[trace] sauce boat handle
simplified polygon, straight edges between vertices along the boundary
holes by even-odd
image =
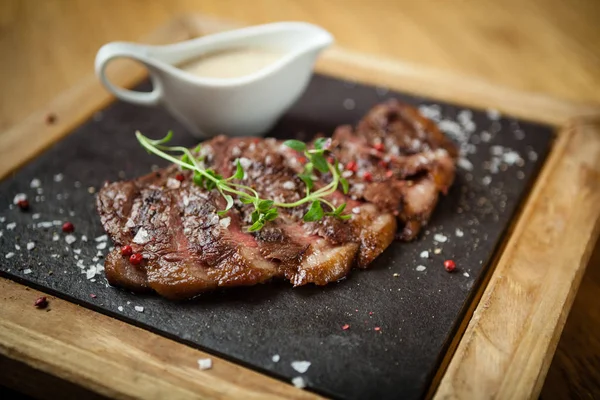
[[[135,104],[149,106],[154,106],[160,103],[163,93],[163,85],[158,75],[154,73],[145,56],[143,47],[133,44],[121,42],[112,42],[101,47],[96,56],[95,63],[95,72],[98,77],[107,90],[121,100]],[[150,92],[142,92],[130,90],[118,87],[111,82],[106,75],[106,68],[110,62],[117,58],[129,58],[142,63],[149,69],[154,89]]]

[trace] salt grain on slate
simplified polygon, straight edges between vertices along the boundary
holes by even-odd
[[[423,251],[420,253],[420,257],[423,258],[429,258],[429,251]]]
[[[94,239],[97,242],[104,242],[108,240],[108,236],[106,234],[104,235],[99,236]]]
[[[442,118],[440,105],[434,104],[432,105],[423,105],[419,106],[419,110],[420,114],[427,118],[431,119],[437,122],[439,122]]]
[[[468,171],[472,171],[473,169],[473,164],[467,159],[462,157],[458,159],[457,163],[459,167],[463,169]]]
[[[32,270],[28,268],[28,269],[23,270],[23,274],[27,275],[32,273]]]
[[[22,193],[19,193],[15,195],[13,199],[13,204],[17,205],[20,201],[27,200],[27,198],[26,194]]]
[[[118,306],[118,311],[123,312],[124,309],[123,306]]]
[[[53,241],[57,241],[61,238],[60,237],[57,233],[53,233],[52,239]]]
[[[275,364],[276,363],[280,361],[280,355],[276,354],[272,356],[272,360]]]
[[[62,181],[64,177],[62,173],[60,173],[55,175],[54,176],[54,182],[60,182]]]
[[[445,235],[441,234],[437,233],[439,234],[435,234],[433,238],[435,242],[444,243],[446,242],[448,238]]]
[[[74,253],[79,255],[80,253],[81,255],[81,249],[73,249],[73,251]]]
[[[468,272],[464,272],[463,274],[465,277],[469,277],[470,276]]]
[[[500,119],[501,115],[499,111],[494,109],[488,109],[487,111],[487,115],[490,120],[496,121]]]
[[[26,246],[29,251],[35,248],[35,243],[33,242],[28,242]]]
[[[354,110],[355,106],[355,101],[352,99],[348,98],[343,101],[343,107],[347,110]]]
[[[75,236],[71,234],[65,236],[65,240],[69,245],[73,243],[77,240]]]
[[[458,237],[462,237],[464,236],[464,232],[461,229],[457,228],[456,227],[455,234]]]
[[[41,181],[39,179],[35,178],[30,182],[30,188],[37,188],[41,186]]]
[[[136,306],[134,307],[135,311],[142,313],[144,312],[144,307],[140,306]]]
[[[292,384],[296,387],[302,389],[306,387],[306,383],[303,377],[294,377],[292,380]]]
[[[16,244],[15,243],[15,248],[17,251],[21,250],[21,249],[20,245]]]
[[[10,252],[6,254],[5,257],[6,259],[10,259],[10,258],[14,257],[15,253],[14,252]]]
[[[6,226],[6,229],[9,230],[13,230],[15,229],[17,224],[14,222],[10,223],[9,222]]]
[[[83,235],[81,237],[81,241],[83,242],[87,242],[88,240],[87,236]]]
[[[106,242],[102,242],[100,243],[95,247],[98,249],[102,250],[106,248],[107,244]]]
[[[33,214],[32,215],[32,219],[35,220],[40,218],[41,216],[41,214],[37,213]]]
[[[212,359],[208,358],[204,358],[206,359],[198,359],[198,366],[200,370],[207,370],[212,368]]]
[[[422,265],[420,265],[416,267],[416,271],[421,272],[427,269],[426,268],[426,267]]]
[[[295,361],[291,363],[292,368],[295,370],[300,373],[304,373],[308,370],[311,365],[311,362],[307,361]]]

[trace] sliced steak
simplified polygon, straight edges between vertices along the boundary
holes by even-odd
[[[204,190],[193,184],[190,176],[181,183],[173,177],[178,173],[177,168],[171,167],[165,170],[128,182],[120,182],[107,185],[99,193],[97,203],[103,225],[115,243],[116,248],[107,258],[105,265],[107,278],[110,283],[132,289],[144,290],[150,288],[166,297],[176,299],[192,297],[202,292],[222,287],[255,285],[280,275],[277,266],[262,257],[253,236],[242,231],[239,218],[234,214],[222,219],[215,213],[226,206],[219,194]],[[124,245],[131,245],[134,252],[143,254],[142,264],[132,265],[126,257],[120,255],[119,248]]]
[[[394,213],[398,218],[401,230],[400,238],[404,240],[413,240],[423,225],[427,223],[436,204],[440,193],[446,193],[454,180],[457,151],[456,147],[437,127],[433,122],[421,116],[415,108],[394,100],[390,100],[373,108],[359,123],[355,130],[349,126],[340,126],[333,135],[336,156],[345,167],[344,175],[350,182],[350,194],[352,198],[372,203],[380,209]]]
[[[307,202],[292,207],[278,206],[279,217],[256,232],[248,232],[254,207],[235,199],[233,207],[223,216],[216,213],[226,207],[226,201],[218,191],[204,189],[194,184],[191,171],[180,171],[175,165],[131,181],[108,184],[98,193],[97,205],[103,226],[115,243],[115,249],[106,258],[105,269],[109,283],[133,290],[153,290],[166,297],[174,299],[189,298],[220,287],[254,285],[275,278],[286,278],[296,287],[310,283],[321,285],[344,278],[354,265],[364,269],[393,242],[400,222],[401,239],[413,239],[429,218],[441,192],[445,193],[453,180],[456,149],[432,122],[421,117],[415,109],[394,101],[374,107],[355,128],[341,126],[334,132],[331,151],[343,166],[343,176],[350,181],[350,191],[346,196],[338,189],[325,199],[336,207],[344,203],[351,218],[346,221],[327,216],[316,222],[303,222],[303,216],[311,205]],[[233,175],[238,160],[246,173],[239,183],[251,187],[262,198],[285,204],[298,202],[305,198],[306,187],[298,177],[306,161],[303,156],[274,139],[234,138],[220,136],[201,144],[195,155],[199,163],[225,177]],[[131,245],[134,253],[143,255],[142,263],[133,263],[119,251],[122,245]],[[314,191],[328,184],[332,178],[331,174],[317,174]]]

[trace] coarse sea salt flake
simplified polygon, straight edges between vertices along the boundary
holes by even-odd
[[[30,188],[37,188],[41,186],[41,181],[39,179],[35,178],[30,182]]]
[[[144,312],[144,307],[142,306],[134,306],[135,311],[140,312],[140,313]]]
[[[360,207],[353,207],[351,211],[353,212],[351,213],[358,214],[360,213]]]
[[[513,151],[509,151],[502,156],[503,161],[507,164],[512,165],[518,162],[521,158],[519,154],[517,152]]]
[[[534,151],[529,151],[528,153],[528,157],[531,162],[536,161],[538,158],[538,156],[536,152]]]
[[[22,193],[18,193],[18,194],[14,196],[13,202],[15,205],[19,203],[20,201],[24,200],[28,199],[27,198],[26,194]]]
[[[93,266],[89,268],[91,269],[86,270],[86,277],[87,279],[91,279],[95,276],[96,272],[96,270],[94,266]]]
[[[80,253],[81,255],[81,249],[73,249],[73,251],[74,253],[79,255]]]
[[[26,246],[27,250],[29,250],[29,251],[35,248],[35,243],[33,242],[28,242]]]
[[[65,176],[61,173],[58,174],[54,175],[54,182],[61,182]]]
[[[292,181],[287,181],[283,183],[282,188],[288,190],[294,190],[296,187],[295,183]]]
[[[39,213],[34,213],[36,214],[32,214],[32,219],[35,220],[40,218],[41,216],[41,214]]]
[[[303,377],[294,377],[292,380],[292,384],[297,388],[298,388],[302,389],[306,387],[306,383]]]
[[[300,373],[304,373],[308,370],[311,365],[311,362],[307,361],[292,361],[291,365],[293,369]]]
[[[462,157],[460,158],[459,158],[457,163],[459,167],[463,169],[468,171],[472,171],[473,169],[473,164],[467,159]]]
[[[416,271],[421,272],[426,270],[426,267],[422,265],[419,265],[416,267]]]
[[[468,272],[464,272],[463,275],[463,276],[468,277],[470,276]]]
[[[251,167],[252,163],[253,162],[249,159],[245,157],[242,157],[238,159],[241,166],[245,169],[247,169]]]
[[[56,233],[54,233],[53,232],[52,241],[56,241],[60,240],[60,236]]]
[[[456,227],[455,234],[458,237],[462,237],[464,236],[464,232],[461,229],[457,228]]]
[[[202,370],[207,370],[212,368],[212,359],[208,358],[203,358],[205,359],[199,359],[197,360],[199,369]]]
[[[118,310],[121,312],[123,312],[124,309],[123,306],[118,306]]]
[[[23,274],[27,275],[32,273],[32,270],[28,268],[24,270],[23,269]]]
[[[17,224],[15,223],[17,222],[11,222],[13,223],[9,223],[6,225],[6,229],[9,230],[13,230],[15,229]]]
[[[420,257],[423,258],[429,258],[429,251],[423,251],[420,253]]]
[[[75,236],[71,234],[65,236],[65,242],[66,240],[67,244],[71,244],[75,242],[77,240]]]
[[[500,119],[501,115],[499,111],[495,109],[488,109],[487,111],[487,115],[490,120],[496,121]]]
[[[20,245],[16,244],[15,243],[15,248],[17,251],[21,250],[21,249]]]
[[[10,252],[6,254],[5,257],[6,259],[10,259],[10,258],[14,257],[15,253],[14,252]]]
[[[101,242],[106,241],[108,240],[108,236],[106,235],[102,235],[97,237],[94,239],[96,242]]]
[[[96,247],[97,249],[102,250],[106,248],[107,247],[107,243],[106,242],[103,242],[99,243]]]
[[[437,105],[433,104],[435,105],[423,105],[419,106],[419,110],[420,114],[427,118],[437,121],[438,121],[442,118],[441,112],[441,108]]]
[[[181,181],[178,180],[173,178],[169,177],[166,183],[166,187],[170,189],[176,189],[180,187],[181,185]]]
[[[81,241],[83,242],[87,242],[88,240],[87,236],[83,235],[81,237]]]
[[[150,241],[150,236],[148,232],[145,228],[141,227],[136,234],[132,241],[134,243],[142,245],[145,244]]]
[[[276,363],[280,361],[280,355],[278,354],[276,354],[272,356],[272,361]]]
[[[220,219],[219,223],[221,227],[226,228],[228,228],[230,224],[231,220],[231,218],[229,217],[224,218]]]
[[[441,234],[437,233],[439,234],[435,234],[433,238],[436,242],[442,243],[446,242],[448,238],[445,235]]]

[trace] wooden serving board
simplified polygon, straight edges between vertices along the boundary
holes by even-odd
[[[532,192],[487,276],[488,285],[482,285],[465,318],[433,382],[429,394],[441,397],[477,397],[494,394],[500,397],[535,397],[539,390],[593,244],[597,236],[600,193],[600,146],[598,110],[531,95],[500,89],[484,83],[416,68],[392,61],[376,59],[334,48],[319,61],[318,71],[336,76],[468,106],[498,109],[504,114],[559,126],[557,141]],[[11,373],[4,376],[5,381],[23,383],[21,367],[26,366],[75,385],[77,389],[86,389],[108,397],[163,398],[224,397],[240,398],[313,397],[281,382],[219,359],[211,371],[199,371],[194,361],[207,355],[186,346],[58,299],[51,299],[52,312],[41,313],[30,305],[37,293],[11,281],[0,280],[3,307],[0,311],[0,343],[1,365],[10,367]],[[92,77],[1,137],[0,175],[4,176],[83,122],[96,110],[104,107],[111,99]],[[171,23],[156,33],[150,42],[172,42],[228,28],[222,22],[186,16]],[[114,81],[130,86],[143,76],[143,72],[124,65],[115,71]],[[56,124],[47,125],[46,116],[50,111],[57,116]]]

